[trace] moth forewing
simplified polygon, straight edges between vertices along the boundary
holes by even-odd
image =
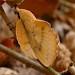
[[[16,36],[19,44],[22,52],[27,56],[31,58],[35,58],[36,59],[35,53],[33,51],[29,43],[29,39],[26,32],[22,22],[21,19],[19,19],[16,24]]]

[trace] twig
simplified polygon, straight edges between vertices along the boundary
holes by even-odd
[[[1,6],[0,8],[0,14],[6,23],[7,25],[14,35],[13,40],[14,38],[14,45],[17,46],[18,46],[16,39],[16,28],[15,30],[16,26],[16,25],[11,22],[10,21],[7,16],[3,8]]]
[[[13,33],[14,35],[15,33],[15,25],[12,24],[5,13],[4,9],[1,7],[0,8],[0,14],[5,21],[8,26]]]
[[[49,69],[45,67],[39,63],[31,59],[20,54],[16,52],[15,51],[8,48],[0,44],[0,51],[1,51],[15,58],[21,62],[27,65],[30,65],[30,67],[34,68],[40,71],[49,75],[51,74],[52,75],[61,75],[61,74],[57,72],[53,69],[50,67]]]

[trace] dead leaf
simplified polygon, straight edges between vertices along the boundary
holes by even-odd
[[[0,75],[17,75],[19,74],[15,71],[8,68],[1,67],[0,70]]]
[[[55,10],[56,9],[59,2],[59,0],[24,0],[24,2],[20,3],[22,4],[17,7],[24,9],[27,9],[31,11],[35,14],[36,17],[41,17],[43,15],[48,14],[49,16],[52,15]]]

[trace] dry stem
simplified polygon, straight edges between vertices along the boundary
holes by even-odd
[[[40,71],[49,75],[51,74],[52,75],[61,75],[61,74],[57,72],[53,69],[50,67],[49,69],[45,67],[39,63],[31,59],[20,54],[16,52],[15,51],[8,48],[0,44],[0,50],[5,53],[15,58],[25,64],[30,66],[31,67],[36,69]]]
[[[8,26],[13,33],[14,35],[15,33],[15,25],[12,25],[12,24],[5,13],[4,9],[1,7],[0,8],[0,14],[5,21]]]

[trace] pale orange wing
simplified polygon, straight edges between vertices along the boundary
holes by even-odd
[[[25,27],[26,31],[27,34],[30,42],[30,44],[34,52],[38,59],[43,65],[47,67],[51,66],[54,62],[57,56],[57,49],[58,43],[57,38],[55,33],[50,26],[50,24],[48,22],[41,20],[36,19],[35,17],[30,11],[22,9],[19,9],[18,11],[21,19]]]
[[[36,60],[36,57],[29,43],[29,39],[28,38],[24,27],[20,19],[19,19],[16,24],[16,36],[19,44],[22,52],[27,56],[31,58],[35,58]]]

